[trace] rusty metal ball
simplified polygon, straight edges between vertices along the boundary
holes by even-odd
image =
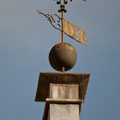
[[[77,54],[75,48],[71,45],[67,43],[59,43],[55,45],[51,50],[49,54],[49,60],[50,64],[54,69],[58,71],[62,71],[62,67],[66,68],[65,69],[65,71],[70,70],[75,65],[77,58]]]

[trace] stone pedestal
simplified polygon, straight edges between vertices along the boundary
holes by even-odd
[[[38,87],[35,100],[36,102],[45,101],[46,103],[43,118],[43,120],[79,120],[80,113],[81,109],[81,106],[84,101],[86,92],[87,90],[89,79],[90,74],[72,73],[66,73],[58,72],[54,73],[48,72],[40,72],[39,82],[38,83]]]

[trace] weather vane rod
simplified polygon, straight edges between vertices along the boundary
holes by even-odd
[[[62,0],[57,0],[56,4],[57,3],[59,6],[60,4],[60,10],[59,8],[58,12],[61,12],[61,19],[62,19],[61,23],[62,27],[61,34],[61,42],[64,43],[64,32],[63,27],[64,27],[63,23],[64,17],[64,13],[68,12],[67,11],[65,8],[65,6],[68,2],[69,1],[65,0],[60,1]],[[73,0],[69,0],[71,1]],[[54,1],[55,1],[56,0],[54,0]]]

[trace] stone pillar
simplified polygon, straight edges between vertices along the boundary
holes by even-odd
[[[79,120],[79,105],[78,103],[74,104],[73,105],[71,101],[77,99],[75,100],[79,99],[79,85],[75,84],[77,85],[71,84],[50,84],[50,96],[51,102],[50,101],[49,108],[49,119],[47,120]],[[69,100],[69,103],[65,102],[68,100]],[[53,100],[54,102],[55,103],[51,103]],[[59,100],[59,104],[58,102]]]
[[[85,96],[88,84],[90,74],[72,73],[63,73],[59,72],[55,73],[45,72],[41,72],[40,75],[39,80],[38,87],[36,95],[35,101],[45,101],[46,103],[43,118],[43,120],[79,120],[80,114],[81,106],[84,101]]]

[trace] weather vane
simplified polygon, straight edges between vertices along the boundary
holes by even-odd
[[[81,109],[84,102],[86,93],[88,86],[90,74],[88,73],[72,73],[64,72],[72,69],[76,62],[77,58],[77,53],[74,47],[68,43],[64,42],[64,34],[81,43],[86,46],[87,46],[85,42],[87,40],[85,36],[86,33],[81,29],[64,19],[64,15],[67,11],[65,7],[65,6],[68,2],[68,0],[57,0],[56,2],[59,6],[60,4],[60,9],[57,11],[61,13],[61,17],[56,14],[46,14],[37,9],[37,11],[48,19],[48,20],[55,29],[61,31],[61,43],[59,43],[52,47],[49,54],[49,61],[51,66],[56,70],[62,72],[40,72],[38,86],[35,99],[36,102],[46,102],[44,111],[43,118],[42,120],[79,120],[80,114]]]
[[[41,14],[46,17],[53,27],[58,30],[61,31],[61,43],[60,43],[53,47],[51,51],[50,50],[49,59],[51,65],[54,69],[60,71],[64,71],[62,72],[69,70],[75,65],[77,57],[77,52],[76,54],[75,48],[73,48],[69,43],[69,50],[67,51],[68,47],[67,49],[68,43],[64,43],[64,34],[65,34],[78,42],[82,43],[83,45],[87,46],[85,42],[87,40],[85,36],[86,34],[86,32],[85,32],[81,29],[74,25],[68,21],[64,19],[64,13],[68,12],[67,11],[65,7],[66,4],[68,4],[68,0],[57,0],[56,3],[56,4],[60,5],[60,9],[57,11],[61,13],[61,17],[56,14],[46,14],[39,10],[37,10],[39,14]],[[58,51],[57,52],[56,47],[59,47],[60,50]],[[72,54],[72,59],[70,59],[70,57]],[[55,55],[55,50],[57,55],[56,56]],[[65,54],[66,50],[67,52],[65,56]],[[68,57],[68,55],[69,51],[70,53]],[[59,54],[61,53],[61,55],[58,55]],[[71,2],[73,1],[71,0],[70,0]],[[57,19],[57,20],[55,19],[56,17]],[[82,0],[85,1],[87,0]],[[64,48],[64,52],[63,50]],[[57,53],[58,52],[60,53]]]

